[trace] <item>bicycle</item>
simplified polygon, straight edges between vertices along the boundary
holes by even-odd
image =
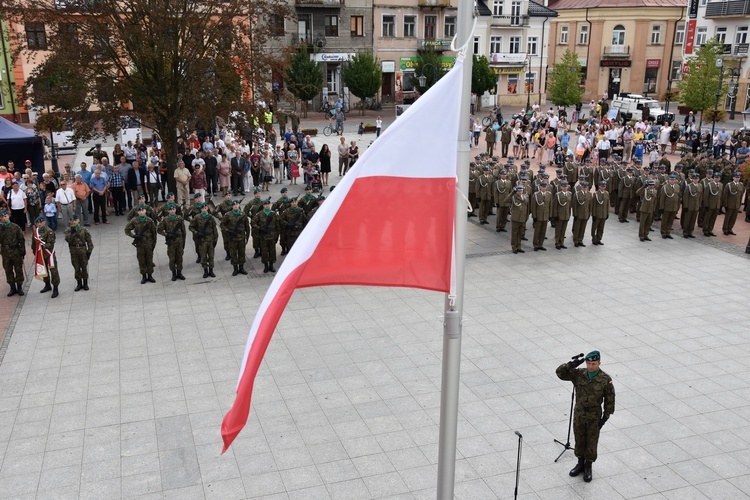
[[[482,119],[482,125],[486,127],[492,124],[493,122],[496,118],[495,109],[492,109],[487,116]]]
[[[324,127],[323,132],[325,136],[330,136],[334,131],[339,135],[344,132],[343,131],[343,126],[336,125],[332,125],[333,120],[329,120],[329,124]]]

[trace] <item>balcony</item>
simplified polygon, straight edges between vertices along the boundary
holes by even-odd
[[[295,0],[295,7],[308,7],[335,8],[339,8],[345,5],[345,0]]]
[[[418,50],[427,50],[431,49],[437,52],[441,52],[451,50],[451,39],[418,39]]]
[[[491,26],[496,27],[529,27],[529,15],[505,16],[496,16],[492,15]]]
[[[491,64],[496,65],[506,64],[511,65],[524,65],[528,57],[526,53],[520,53],[500,52],[497,53],[491,53],[489,60]]]
[[[710,2],[706,5],[705,18],[728,17],[737,17],[750,16],[750,0],[728,0],[730,1],[718,2]]]
[[[617,57],[626,58],[630,57],[630,46],[620,45],[615,45],[613,46],[605,46],[602,55],[605,57]]]
[[[421,8],[445,8],[450,6],[450,0],[418,0],[418,6]]]

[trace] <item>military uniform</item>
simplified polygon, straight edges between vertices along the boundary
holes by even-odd
[[[260,196],[260,190],[256,188],[254,198],[250,200],[250,202],[246,204],[243,211],[250,221],[257,213],[263,209],[263,200]],[[257,258],[261,256],[260,245],[260,238],[258,232],[251,226],[252,245],[254,250],[253,258]],[[317,208],[317,201],[316,206]]]
[[[280,215],[280,225],[284,227],[287,237],[287,245],[286,252],[282,251],[282,255],[288,253],[305,227],[307,220],[307,215],[304,210],[294,203]],[[317,207],[317,201],[315,203]]]
[[[279,217],[276,211],[270,209],[270,199],[264,201],[264,209],[253,217],[252,224],[257,230],[260,236],[261,242],[261,258],[264,265],[264,272],[276,272],[273,265],[276,260],[276,245],[279,235]]]
[[[698,213],[701,208],[702,201],[703,185],[699,182],[693,182],[686,185],[682,195],[682,209],[681,220],[684,238],[694,238],[693,233],[696,223]],[[695,179],[698,180],[697,173]]]
[[[240,274],[247,274],[244,268],[246,260],[246,246],[247,242],[250,237],[250,226],[248,218],[239,208],[239,201],[235,201],[234,209],[228,213],[225,214],[221,222],[222,233],[227,242],[228,249],[231,257],[231,262],[233,266],[233,276]]]
[[[156,213],[157,219],[155,220],[160,221],[165,218],[169,215],[169,204],[175,204],[176,208],[176,215],[183,217],[183,212],[181,207],[174,202],[174,193],[167,193],[167,203],[163,204]]]
[[[183,265],[183,258],[186,235],[186,232],[183,218],[176,214],[177,205],[170,204],[170,210],[174,210],[176,213],[169,213],[165,218],[161,219],[157,227],[157,233],[163,235],[165,239],[167,247],[167,253],[169,261],[169,267],[172,272],[172,281],[181,280],[185,279],[181,272]]]
[[[702,228],[704,224],[703,223],[706,213],[708,209],[708,199],[707,195],[709,188],[709,183],[713,182],[713,170],[707,170],[705,174],[705,178],[702,174],[699,174],[701,177],[700,183],[702,187],[702,192],[703,194],[701,202],[701,206],[698,215],[698,226]]]
[[[654,182],[649,180],[649,183],[641,188],[635,193],[640,197],[641,201],[639,210],[640,214],[640,218],[639,235],[640,241],[650,241],[649,234],[654,215],[657,205],[657,193]]]
[[[524,253],[521,247],[522,238],[525,231],[525,226],[529,213],[528,208],[529,200],[528,195],[524,192],[523,188],[516,190],[512,196],[510,209],[512,226],[511,241],[512,249],[513,253]]]
[[[573,193],[572,206],[572,213],[574,218],[573,229],[573,239],[575,247],[585,247],[583,240],[585,234],[586,226],[591,215],[592,201],[591,193],[586,189],[582,189]]]
[[[305,186],[305,194],[302,198],[298,200],[298,207],[303,210],[308,215],[310,211],[318,205],[316,196],[312,195],[312,191],[310,186]],[[292,244],[287,245],[291,248]]]
[[[716,236],[713,231],[718,213],[721,206],[723,191],[723,185],[715,178],[708,182],[703,194],[704,204],[705,210],[702,227],[704,236]]]
[[[504,232],[506,231],[505,227],[507,223],[508,215],[510,210],[512,191],[512,182],[501,174],[500,178],[494,182],[494,190],[495,200],[498,207],[496,222],[496,232]]]
[[[488,224],[487,218],[491,211],[491,208],[493,196],[492,190],[494,181],[489,174],[489,168],[484,166],[484,172],[476,179],[476,194],[479,201],[479,220],[480,224]]]
[[[80,224],[72,224],[65,232],[65,239],[68,244],[70,253],[71,263],[74,269],[74,274],[77,284],[75,291],[85,290],[89,291],[88,281],[89,277],[88,272],[88,262],[94,247],[90,233],[85,227],[81,227]],[[73,221],[80,220],[74,214]]]
[[[669,178],[675,182],[668,182],[660,188],[660,192],[659,207],[662,212],[662,217],[660,230],[663,239],[672,239],[671,232],[677,212],[679,211],[681,199],[680,186],[676,183],[677,175],[671,174]]]
[[[226,198],[216,209],[213,215],[221,222],[226,214],[232,211],[233,204],[233,200],[230,198]],[[229,238],[225,231],[224,227],[220,226],[221,228],[223,247],[225,251],[225,260],[229,260],[231,259],[229,247]],[[227,196],[231,196],[231,192],[227,191]]]
[[[468,195],[468,199],[472,210],[468,213],[468,217],[475,217],[474,211],[477,207],[476,198],[476,179],[478,176],[475,170],[476,166],[473,162],[470,166],[469,176]]]
[[[535,251],[540,250],[546,250],[544,247],[544,241],[551,210],[552,200],[552,195],[544,189],[533,194],[530,206],[531,214],[534,220],[534,227],[533,246]],[[541,186],[546,188],[546,183],[542,183]]]
[[[48,276],[43,279],[45,285],[39,293],[45,293],[51,290],[53,291],[51,297],[56,298],[59,294],[58,287],[60,280],[58,269],[57,257],[54,250],[56,239],[56,233],[46,226],[46,219],[41,216],[35,220],[34,237],[34,253],[38,253],[41,246],[41,253],[46,271]],[[45,225],[37,225],[40,223],[45,223]]]
[[[281,192],[282,196],[277,201],[273,203],[272,210],[278,214],[282,213],[291,206],[291,199],[286,194],[286,188],[282,188]],[[287,239],[285,229],[286,228],[280,227],[277,229],[278,233],[278,238],[283,252],[287,247]],[[261,242],[263,239],[261,237]]]
[[[741,175],[739,172],[734,174],[734,180],[724,185],[722,204],[726,213],[723,224],[723,233],[726,235],[736,235],[733,231],[737,216],[741,207],[745,191],[745,187],[741,181]]]
[[[631,207],[636,190],[636,179],[632,174],[632,172],[628,172],[627,175],[620,180],[618,188],[618,192],[620,199],[620,204],[618,212],[620,222],[627,222],[629,211]]]
[[[153,208],[150,205],[146,205],[146,216],[155,222],[157,219],[157,215]],[[129,221],[138,216],[138,204],[129,211],[126,217],[128,221]],[[145,201],[145,196],[138,196],[140,201],[142,197]],[[143,203],[142,201],[139,203]]]
[[[571,160],[567,160],[563,168],[563,172],[568,181],[569,185],[574,186],[578,179],[578,165]]]
[[[615,391],[611,377],[597,366],[597,370],[592,372],[587,368],[576,368],[583,360],[573,361],[565,363],[557,367],[556,374],[559,379],[573,382],[576,400],[574,411],[573,427],[575,439],[574,453],[578,460],[578,465],[570,472],[570,476],[577,476],[583,470],[585,482],[591,481],[591,467],[598,455],[598,442],[601,428],[604,424],[615,411]],[[587,361],[599,361],[600,357],[598,351],[593,351],[586,356]]]
[[[198,249],[198,254],[202,268],[204,269],[203,278],[216,277],[213,272],[214,264],[214,251],[218,238],[218,233],[215,218],[209,214],[207,206],[202,206],[200,215],[193,218],[189,225],[189,229],[193,233]]]
[[[6,280],[10,287],[10,291],[6,296],[20,295],[24,295],[23,288],[24,277],[23,272],[23,261],[26,250],[24,235],[22,229],[17,224],[10,222],[8,212],[4,210],[0,212],[0,253],[2,259]]]
[[[610,200],[610,195],[605,186],[600,186],[600,189],[592,194],[591,201],[592,226],[591,231],[592,243],[595,245],[603,245],[602,240],[605,223],[609,216]]]
[[[124,230],[126,235],[134,239],[132,244],[136,247],[139,270],[142,276],[141,284],[148,282],[155,283],[153,276],[154,267],[153,254],[157,238],[156,226],[153,220],[146,215],[140,215],[130,220],[126,225]],[[139,205],[139,211],[146,211],[146,205]]]
[[[572,193],[566,190],[568,184],[565,180],[565,184],[561,186],[561,190],[554,195],[552,209],[552,216],[556,218],[555,231],[555,248],[560,249],[568,248],[564,244],[566,229],[571,216],[572,198]]]

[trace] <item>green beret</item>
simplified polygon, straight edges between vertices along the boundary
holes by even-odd
[[[80,220],[80,219],[79,215],[75,214],[74,214],[71,216],[71,220]]]
[[[256,194],[261,193],[261,189],[259,188],[255,188],[254,190],[254,194]]]
[[[202,197],[202,194],[200,193],[195,193],[194,195],[194,199],[198,199]]]
[[[46,222],[46,218],[43,216],[39,216],[35,219],[35,223],[44,222]]]
[[[311,185],[305,185],[304,191],[305,190],[312,190],[312,189]]]
[[[224,195],[225,197],[230,196],[230,197],[232,196],[232,192],[229,190],[227,190]]]
[[[167,196],[167,198],[176,196],[173,194],[175,193],[169,192],[168,192],[166,196]]]
[[[330,192],[332,192],[336,186],[335,185],[331,185],[333,186],[330,186],[329,191]]]
[[[263,201],[264,206],[266,204],[270,204],[271,202],[270,196],[269,198],[268,198],[264,200]]]
[[[177,207],[175,203],[170,202],[169,204],[168,202],[166,206],[168,210],[176,209]]]
[[[286,193],[288,190],[288,188],[284,187],[282,188],[281,188],[280,192],[282,193]]]
[[[232,201],[232,205],[236,205],[235,204],[239,205],[240,204],[240,200],[236,199],[235,199],[233,200]]]
[[[600,352],[596,350],[590,352],[585,356],[585,360],[588,361],[600,361]]]
[[[145,195],[146,194],[143,193],[139,194],[137,198],[139,199],[144,198],[145,200]]]
[[[317,198],[317,201],[323,201],[327,198],[323,195],[319,195]]]
[[[295,202],[295,204],[298,200],[298,196],[296,197],[290,198],[291,203],[292,202]]]
[[[147,210],[147,205],[141,203],[141,204],[138,205],[137,208],[138,211],[143,210]]]

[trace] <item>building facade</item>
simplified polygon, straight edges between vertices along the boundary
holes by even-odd
[[[685,39],[686,11],[685,0],[631,0],[626,4],[619,0],[550,0],[550,7],[558,12],[559,16],[551,24],[550,61],[559,62],[567,49],[576,53],[585,73],[585,85],[584,100],[612,97],[624,92],[646,95],[658,99],[663,99],[668,88],[672,88],[673,83],[681,78],[683,44]]]
[[[711,39],[716,39],[724,45],[724,68],[736,68],[739,78],[730,78],[729,71],[725,81],[729,82],[727,95],[721,105],[727,111],[734,109],[741,111],[750,107],[750,65],[748,61],[748,48],[750,44],[750,0],[687,0],[687,9],[686,34],[683,55],[685,62],[691,57],[699,47]]]

